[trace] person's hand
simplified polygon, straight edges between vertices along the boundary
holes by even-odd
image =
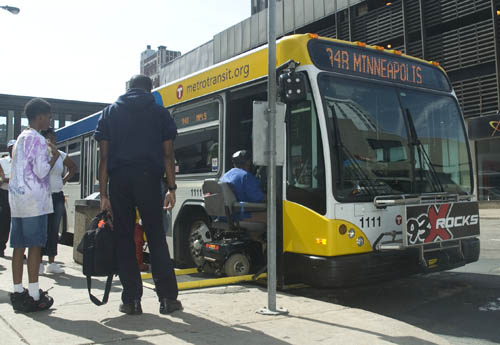
[[[168,210],[172,209],[175,205],[176,201],[175,191],[167,191],[167,194],[166,192],[163,208],[164,210]]]
[[[100,208],[101,212],[105,212],[106,210],[108,217],[108,223],[112,228],[112,216],[113,218],[111,204],[108,196],[102,196],[101,194],[100,199]]]

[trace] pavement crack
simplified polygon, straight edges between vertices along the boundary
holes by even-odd
[[[15,328],[10,325],[4,317],[0,315],[0,320],[2,320],[8,327],[11,330],[20,338],[21,342],[25,343],[26,344],[30,344],[22,335],[22,334],[18,332]]]

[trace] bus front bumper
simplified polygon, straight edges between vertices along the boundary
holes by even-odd
[[[462,239],[462,257],[457,249],[450,249],[434,252],[426,253],[425,259],[433,264],[426,267],[420,264],[418,249],[413,248],[402,251],[380,252],[373,252],[362,254],[331,257],[325,257],[293,253],[284,253],[284,264],[285,284],[298,283],[298,282],[321,288],[342,287],[361,285],[402,277],[418,273],[429,273],[452,269],[479,260],[480,242],[478,238]]]

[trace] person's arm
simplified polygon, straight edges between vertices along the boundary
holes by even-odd
[[[101,211],[108,211],[111,215],[111,205],[108,194],[108,177],[107,168],[109,148],[109,142],[106,140],[101,140],[99,143],[100,153],[99,176],[100,205]]]
[[[252,174],[248,173],[245,177],[244,182],[245,194],[247,195],[247,199],[246,201],[259,203],[265,201],[265,196],[260,188],[260,183],[258,179],[254,176]]]
[[[164,205],[164,209],[172,209],[175,205],[176,201],[175,188],[176,187],[175,180],[175,155],[172,140],[167,140],[163,142],[164,161],[165,163],[165,168],[167,179],[167,191],[165,196]]]
[[[68,170],[66,174],[63,178],[63,184],[65,184],[76,174],[77,168],[76,164],[73,161],[67,154],[63,162],[64,166],[66,166]]]
[[[6,179],[4,171],[0,163],[0,180],[2,183],[7,182],[9,181]]]
[[[33,162],[33,172],[38,178],[42,179],[46,177],[50,172],[50,171],[59,157],[59,153],[56,147],[52,143],[42,142],[39,138],[34,138],[32,144],[31,157],[27,157]],[[50,149],[52,153],[52,158],[49,159],[47,148],[47,144]]]

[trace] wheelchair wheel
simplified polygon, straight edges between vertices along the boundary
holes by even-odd
[[[239,253],[230,256],[224,265],[224,270],[227,276],[236,276],[247,275],[250,271],[250,263],[248,258],[246,255]]]

